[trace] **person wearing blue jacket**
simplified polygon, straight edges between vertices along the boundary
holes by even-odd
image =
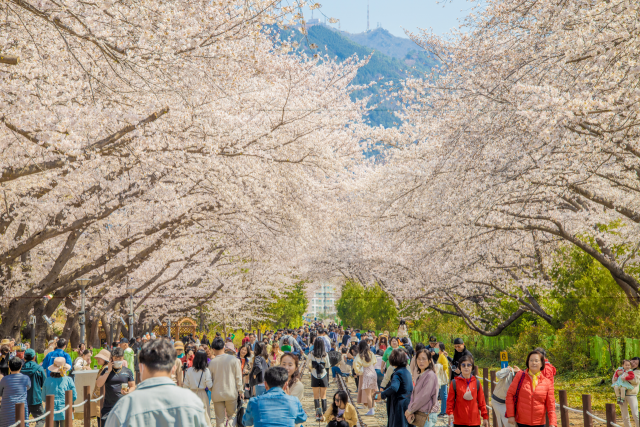
[[[43,361],[42,366],[46,373],[48,378],[50,375],[50,371],[48,368],[52,365],[54,360],[59,357],[63,357],[68,365],[72,366],[72,361],[70,355],[63,350],[67,345],[67,340],[63,338],[60,338],[57,343],[57,348],[46,355]]]
[[[58,357],[53,360],[53,364],[48,367],[50,375],[45,381],[43,388],[43,395],[54,395],[54,411],[59,411],[65,407],[65,392],[72,389],[73,397],[72,401],[76,401],[77,395],[74,380],[70,377],[65,375],[71,368],[70,364],[67,364],[65,358]],[[65,412],[63,411],[54,415],[54,427],[64,427]]]

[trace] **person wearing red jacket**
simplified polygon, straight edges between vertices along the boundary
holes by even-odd
[[[550,380],[554,383],[554,378],[556,374],[557,370],[556,369],[549,361],[546,357],[546,352],[543,348],[539,347],[534,350],[542,354],[545,361],[544,367],[542,370],[542,375]]]
[[[535,349],[527,357],[526,363],[527,369],[518,373],[514,378],[508,390],[506,398],[506,415],[510,424],[522,427],[538,426],[544,427],[546,420],[544,415],[548,415],[549,425],[557,427],[557,420],[555,408],[554,387],[554,382],[543,375],[545,363],[544,355]]]
[[[461,375],[455,377],[451,382],[448,394],[447,401],[446,414],[450,416],[453,415],[453,423],[454,427],[461,426],[481,426],[488,427],[488,415],[484,393],[473,373],[474,367],[473,357],[469,355],[465,355],[459,359],[459,367],[461,371]]]

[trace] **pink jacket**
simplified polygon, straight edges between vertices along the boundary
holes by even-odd
[[[428,370],[418,376],[414,387],[408,409],[411,413],[420,412],[429,413],[433,407],[437,402],[437,397],[439,389],[437,376],[434,371]]]

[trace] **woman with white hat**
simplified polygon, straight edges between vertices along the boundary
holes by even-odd
[[[65,407],[65,391],[72,390],[74,402],[77,397],[77,394],[73,378],[65,375],[71,368],[64,357],[57,357],[48,368],[50,375],[45,381],[43,388],[43,395],[55,395],[54,411],[58,411]],[[65,412],[63,411],[54,415],[54,427],[64,427]]]
[[[105,366],[108,364],[111,358],[111,353],[105,349],[101,349],[98,354],[95,355],[94,358],[96,360],[98,372],[96,378],[96,383],[99,378],[104,365]],[[101,426],[100,402],[91,402],[91,413],[97,415],[97,425]],[[96,385],[90,399],[98,399],[102,394],[102,388]]]

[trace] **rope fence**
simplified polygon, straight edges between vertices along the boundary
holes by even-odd
[[[90,400],[86,399],[84,399],[86,400],[82,402],[72,406],[72,408],[76,408],[82,406],[87,402]]]
[[[27,424],[39,421],[49,416],[50,412],[49,410],[48,412],[47,412],[40,416],[39,417],[27,420],[24,422]]]
[[[54,411],[54,415],[57,414],[59,414],[65,412],[69,407],[69,405],[67,405],[61,409],[57,411]]]
[[[15,403],[15,423],[7,427],[26,427],[35,423],[45,420],[45,426],[54,426],[54,416],[58,414],[64,414],[64,418],[63,423],[64,427],[74,427],[73,417],[74,408],[84,407],[84,427],[91,427],[91,402],[97,401],[101,400],[104,395],[94,400],[90,400],[91,387],[87,385],[82,390],[85,400],[74,405],[73,402],[74,399],[72,390],[65,390],[65,406],[55,411],[55,395],[46,395],[44,400],[45,406],[45,413],[33,419],[26,419],[25,403]]]
[[[572,408],[568,406],[567,390],[558,390],[559,398],[555,405],[556,410],[560,412],[560,425],[563,427],[570,427],[569,413],[582,414],[583,418],[584,427],[593,427],[593,420],[606,425],[606,427],[622,427],[616,423],[616,405],[612,403],[606,403],[606,419],[594,415],[591,408],[591,395],[582,395],[583,409]],[[491,406],[489,398],[492,395],[497,384],[496,377],[496,371],[491,371],[487,368],[482,368],[482,375],[479,375],[477,366],[472,374],[480,381],[482,381],[482,386],[487,404],[487,408],[491,410],[493,421],[493,426],[498,427],[498,422],[496,412]],[[550,426],[547,419],[546,427]]]

